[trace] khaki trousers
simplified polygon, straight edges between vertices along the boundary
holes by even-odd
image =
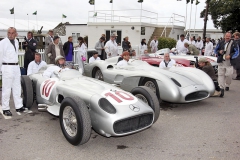
[[[233,70],[233,66],[219,65],[218,66],[218,82],[221,89],[224,89],[225,87],[229,87],[232,81]]]

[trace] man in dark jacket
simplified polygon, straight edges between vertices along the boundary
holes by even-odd
[[[72,40],[72,36],[69,36],[68,39],[68,41],[64,43],[63,48],[65,56],[67,62],[72,62],[73,61],[74,49]]]
[[[215,50],[215,54],[217,54],[218,60],[217,58],[218,68],[218,80],[220,88],[223,89],[225,88],[226,91],[229,91],[229,87],[231,83],[233,72],[233,67],[235,59],[238,57],[239,53],[239,48],[237,44],[232,40],[231,39],[232,34],[229,32],[228,31],[225,35],[225,37],[224,41],[220,42],[216,48]]]
[[[28,32],[27,35],[27,39],[25,36],[25,42],[23,44],[23,49],[25,50],[24,63],[24,67],[26,70],[27,71],[28,66],[30,62],[34,60],[36,50],[37,46],[37,41],[33,39],[33,32]]]
[[[236,80],[240,80],[240,57],[238,54],[237,58],[235,58],[233,65],[233,66],[236,71],[236,75],[237,75],[235,79]],[[234,35],[234,37],[236,45],[238,45],[239,48],[240,46],[240,33],[239,32],[235,32]]]

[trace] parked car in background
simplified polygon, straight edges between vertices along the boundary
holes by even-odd
[[[119,57],[115,57],[102,61],[96,61],[93,63],[85,65],[85,72],[86,76],[87,76],[101,80],[111,84],[115,84],[124,90],[129,91],[136,87],[141,86],[146,86],[153,90],[156,94],[160,102],[161,100],[173,103],[186,103],[198,101],[208,98],[209,96],[213,94],[215,89],[212,81],[208,75],[199,69],[187,67],[173,67],[169,69],[162,69],[150,65],[146,62],[139,60],[131,59],[128,66],[120,67],[116,65]]]

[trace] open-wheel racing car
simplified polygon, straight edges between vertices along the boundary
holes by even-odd
[[[198,101],[202,100],[208,97],[214,93],[215,89],[212,79],[204,72],[200,70],[195,68],[185,67],[173,67],[169,69],[161,69],[157,67],[153,67],[146,62],[139,60],[131,59],[128,66],[122,66],[120,67],[116,65],[119,57],[115,57],[102,61],[96,61],[85,66],[85,74],[90,77],[105,81],[106,82],[112,84],[117,84],[121,88],[126,91],[130,91],[134,88],[140,86],[146,86],[152,89],[156,94],[159,100],[161,100],[173,103],[186,103]]]
[[[54,72],[56,78],[47,78],[42,76],[43,71],[49,66],[41,68],[38,73],[27,76],[22,76],[21,78],[23,101],[24,105],[28,108],[32,107],[33,100],[35,96],[39,111],[47,111],[52,114],[59,117],[61,129],[66,139],[73,145],[84,144],[89,140],[91,132],[91,127],[100,134],[107,137],[114,136],[122,136],[138,132],[151,126],[158,119],[160,112],[160,106],[156,95],[148,87],[137,87],[132,89],[130,93],[123,90],[113,85],[88,77],[82,76],[80,72],[72,69],[64,72]]]

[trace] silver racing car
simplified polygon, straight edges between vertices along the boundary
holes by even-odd
[[[73,145],[84,144],[89,140],[91,132],[91,127],[100,134],[107,137],[114,136],[122,136],[138,132],[151,126],[158,119],[160,111],[159,104],[156,95],[148,87],[137,87],[132,89],[131,93],[124,91],[119,88],[101,81],[91,78],[82,76],[80,72],[76,70],[70,70],[58,73],[59,72],[54,72],[56,78],[46,78],[41,75],[45,71],[48,66],[41,69],[38,73],[27,76],[22,76],[21,78],[23,101],[24,105],[29,108],[32,106],[33,100],[35,98],[38,105],[38,111],[47,111],[55,116],[59,116],[61,129],[66,139]]]
[[[140,86],[146,86],[152,89],[156,94],[160,101],[162,100],[173,103],[186,103],[198,101],[202,100],[208,97],[214,93],[215,89],[212,79],[204,72],[198,69],[187,67],[173,67],[169,69],[161,69],[157,67],[153,67],[146,62],[140,60],[136,60],[132,59],[128,62],[128,66],[121,67],[117,66],[118,57],[114,57],[103,61],[96,61],[93,63],[85,65],[85,72],[86,76],[87,76],[102,80],[108,83],[113,84],[117,84],[121,88],[126,91],[130,91],[134,88]]]

